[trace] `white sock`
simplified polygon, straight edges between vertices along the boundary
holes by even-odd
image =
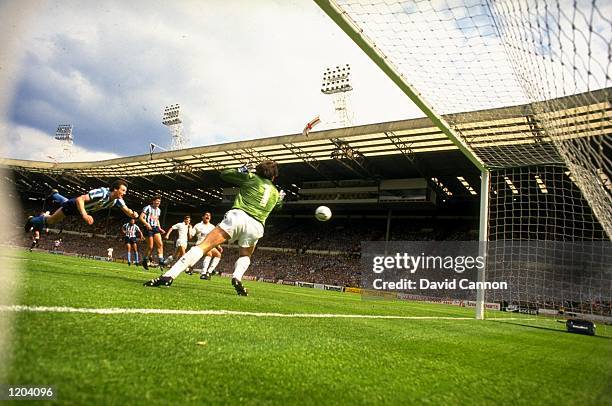
[[[206,274],[207,272],[207,270],[211,262],[212,257],[208,256],[206,256],[203,261],[201,274]]]
[[[198,246],[194,246],[173,265],[163,276],[169,276],[175,279],[183,272],[189,267],[194,265],[203,255],[203,250]]]
[[[232,276],[240,281],[242,277],[247,270],[250,264],[250,257],[246,256],[242,256],[237,259],[235,263],[233,275]]]
[[[215,270],[221,258],[217,257],[214,257],[207,271],[210,275]]]

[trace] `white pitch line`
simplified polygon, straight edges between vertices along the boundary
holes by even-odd
[[[228,315],[241,316],[266,317],[297,318],[343,318],[366,319],[393,319],[416,320],[474,320],[473,317],[420,316],[369,315],[357,314],[338,314],[292,313],[252,312],[225,310],[190,310],[168,309],[141,309],[119,308],[85,308],[63,307],[37,306],[11,305],[12,306],[0,305],[0,312],[32,312],[55,313],[81,313],[106,315],[123,314],[160,314],[183,315],[201,315],[224,316]]]

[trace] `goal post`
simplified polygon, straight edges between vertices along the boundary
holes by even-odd
[[[477,278],[477,282],[486,282],[486,276],[487,250],[488,235],[489,207],[490,175],[489,170],[482,170],[481,175],[481,189],[480,202],[479,225],[479,256],[483,258],[485,266],[478,270]],[[475,318],[481,320],[485,318],[485,308],[486,290],[478,287],[476,295],[476,305]]]
[[[350,16],[339,8],[336,2],[332,0],[314,0],[327,14],[378,66],[416,105],[453,143],[479,170],[484,170],[484,164],[473,152],[470,148],[450,126],[442,116],[436,113],[430,105],[410,84],[406,79],[393,65],[389,58],[382,53],[377,47],[350,18]]]

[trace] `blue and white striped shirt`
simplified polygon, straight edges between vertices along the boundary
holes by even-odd
[[[104,187],[92,190],[88,192],[90,200],[84,203],[85,210],[88,212],[94,212],[113,207],[118,207],[120,208],[125,206],[125,203],[123,199],[111,199],[111,193],[108,188]]]
[[[123,225],[123,230],[125,233],[126,237],[132,238],[136,238],[137,234],[140,230],[139,225],[127,223]]]
[[[149,224],[151,227],[160,226],[159,219],[161,212],[160,208],[154,208],[150,205],[145,206],[142,211],[145,215],[145,222]]]

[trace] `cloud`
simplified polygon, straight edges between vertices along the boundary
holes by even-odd
[[[33,128],[21,126],[9,127],[2,125],[0,131],[6,135],[6,139],[10,140],[10,144],[8,155],[13,158],[39,161],[76,162],[95,161],[116,158],[120,155],[113,153],[88,150],[88,149],[73,145],[70,157],[65,156],[61,142],[57,141],[52,137],[41,131]]]
[[[32,127],[51,136],[59,123],[74,124],[76,144],[91,150],[110,150],[121,155],[145,153],[149,142],[167,146],[170,141],[168,130],[161,125],[161,113],[164,105],[181,103],[184,113],[184,129],[193,146],[302,132],[303,125],[314,115],[332,116],[331,98],[319,93],[324,67],[351,62],[356,80],[351,98],[356,124],[394,120],[423,115],[410,102],[314,3],[303,1],[269,1],[265,2],[223,1],[162,3],[149,1],[119,2],[92,2],[50,1],[39,12],[23,42],[27,56],[8,119],[12,126]]]

